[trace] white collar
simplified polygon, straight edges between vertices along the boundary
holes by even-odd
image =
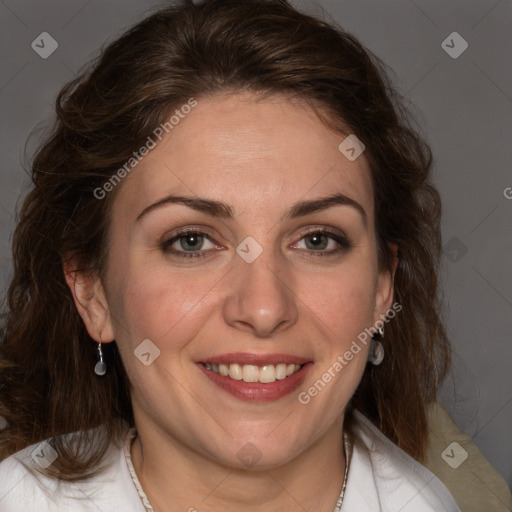
[[[450,512],[460,512],[459,507],[447,489],[438,478],[388,439],[364,416],[359,411],[354,411],[355,426],[354,431],[355,437],[342,512]]]

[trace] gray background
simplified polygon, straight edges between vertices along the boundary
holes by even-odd
[[[512,486],[512,274],[510,270],[512,201],[503,192],[512,185],[512,7],[510,0],[322,0],[317,4],[303,0],[294,3],[312,13],[322,13],[355,35],[394,70],[397,86],[414,107],[435,154],[435,176],[444,201],[443,234],[445,247],[441,275],[444,291],[446,319],[455,353],[454,368],[444,387],[441,399],[459,426],[471,435],[475,442],[508,483]],[[0,205],[0,284],[3,295],[10,273],[10,242],[17,202],[26,188],[25,141],[33,129],[48,123],[56,94],[102,46],[161,2],[145,0],[5,0],[0,2],[1,72],[0,80],[1,136]],[[30,46],[41,32],[48,32],[58,43],[58,48],[48,59],[42,59]],[[458,32],[470,45],[456,60],[446,53],[440,44],[453,32]]]

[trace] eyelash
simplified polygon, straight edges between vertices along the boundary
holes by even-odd
[[[351,244],[347,238],[339,233],[323,229],[317,229],[301,233],[299,241],[308,236],[316,235],[325,236],[335,241],[339,245],[338,249],[326,251],[315,251],[311,250],[308,257],[323,257],[336,255],[351,248]],[[208,234],[196,229],[186,229],[179,232],[172,238],[162,243],[162,251],[183,258],[203,258],[208,256],[209,250],[193,251],[194,252],[170,250],[168,248],[177,241],[187,236],[194,235],[204,236],[208,240],[213,243]]]

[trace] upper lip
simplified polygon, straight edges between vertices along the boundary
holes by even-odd
[[[237,363],[243,365],[250,365],[261,366],[273,364],[274,365],[282,363],[291,364],[304,364],[310,362],[311,359],[289,354],[265,354],[243,353],[229,353],[211,357],[199,361],[203,363],[216,364],[230,364]]]

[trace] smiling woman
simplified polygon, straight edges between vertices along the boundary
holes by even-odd
[[[427,410],[449,365],[449,345],[438,312],[436,271],[440,245],[438,193],[430,182],[430,150],[412,129],[379,61],[344,31],[294,10],[283,0],[208,0],[166,8],[144,20],[111,45],[92,69],[65,87],[57,99],[57,127],[35,157],[33,168],[34,187],[25,200],[14,238],[14,276],[8,292],[9,311],[2,335],[0,413],[8,423],[0,435],[0,503],[2,511],[27,510],[178,511],[199,510],[432,511],[458,511],[458,506],[441,482],[423,466],[428,439]],[[135,168],[99,199],[97,193],[171,115],[192,98],[195,105],[138,160]]]

